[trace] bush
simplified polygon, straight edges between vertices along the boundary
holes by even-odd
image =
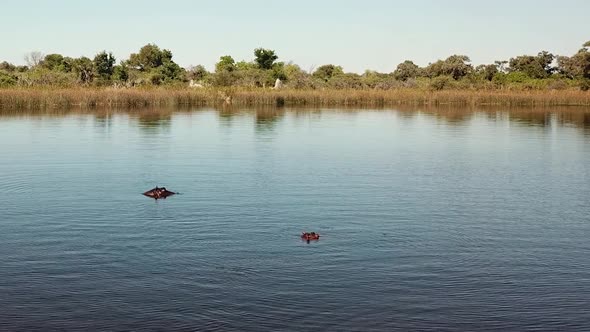
[[[4,71],[0,71],[0,87],[4,87],[13,86],[17,84],[18,78],[17,76]]]
[[[363,82],[361,81],[361,77],[357,74],[351,73],[347,73],[331,77],[327,82],[330,87],[338,89],[359,89],[363,88]]]
[[[568,82],[563,79],[552,79],[548,81],[547,88],[551,90],[563,90],[567,88],[568,88]]]
[[[524,83],[531,80],[531,79],[526,73],[522,72],[512,72],[505,75],[506,83]]]
[[[73,86],[77,84],[77,78],[76,74],[72,73],[67,73],[56,71],[52,71],[42,68],[36,68],[36,69],[28,71],[20,75],[19,85],[34,86],[40,86],[44,85],[57,86]]]
[[[235,72],[224,71],[220,71],[212,75],[212,81],[213,85],[218,86],[224,86],[226,87],[234,85],[237,82],[238,78],[234,73]]]
[[[439,76],[434,78],[430,81],[429,88],[429,89],[437,91],[443,90],[445,87],[449,87],[450,83],[453,78],[448,76]]]

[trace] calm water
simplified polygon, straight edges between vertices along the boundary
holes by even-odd
[[[327,331],[458,330],[590,330],[590,112],[579,109],[553,111],[367,110],[201,110],[185,111],[150,111],[0,115],[0,331],[69,330],[204,330],[217,331],[310,330]],[[139,194],[159,184],[183,194],[156,202]],[[305,230],[321,232],[321,240],[307,244],[298,237]]]

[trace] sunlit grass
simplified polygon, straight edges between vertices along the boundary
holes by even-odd
[[[590,92],[574,90],[523,91],[501,90],[450,90],[434,91],[406,88],[387,90],[274,90],[263,89],[215,88],[202,89],[142,88],[119,89],[109,88],[11,88],[0,90],[0,109],[11,110],[59,109],[68,108],[136,108],[170,106],[214,106],[226,104],[241,106],[315,106],[319,107],[338,106],[383,107],[401,105],[453,105],[476,106],[490,105],[507,106],[590,106]]]

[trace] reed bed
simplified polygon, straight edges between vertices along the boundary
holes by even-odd
[[[217,106],[227,104],[239,106],[297,106],[330,107],[340,106],[371,107],[377,108],[400,105],[434,106],[443,105],[470,106],[483,106],[487,105],[508,106],[590,106],[590,92],[575,90],[523,91],[499,90],[451,90],[433,91],[414,89],[372,90],[284,90],[221,88],[190,89],[186,88],[145,88],[10,88],[0,90],[0,110],[45,110],[79,108],[83,109],[106,108],[136,108],[180,106]]]

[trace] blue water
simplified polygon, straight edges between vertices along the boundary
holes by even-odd
[[[566,110],[393,110],[217,109],[35,114],[0,114],[0,331],[159,330],[248,331],[361,331],[590,330],[590,111],[575,108]],[[157,202],[140,194],[157,185],[182,193]],[[298,238],[302,231],[319,231],[321,240],[307,243]]]

